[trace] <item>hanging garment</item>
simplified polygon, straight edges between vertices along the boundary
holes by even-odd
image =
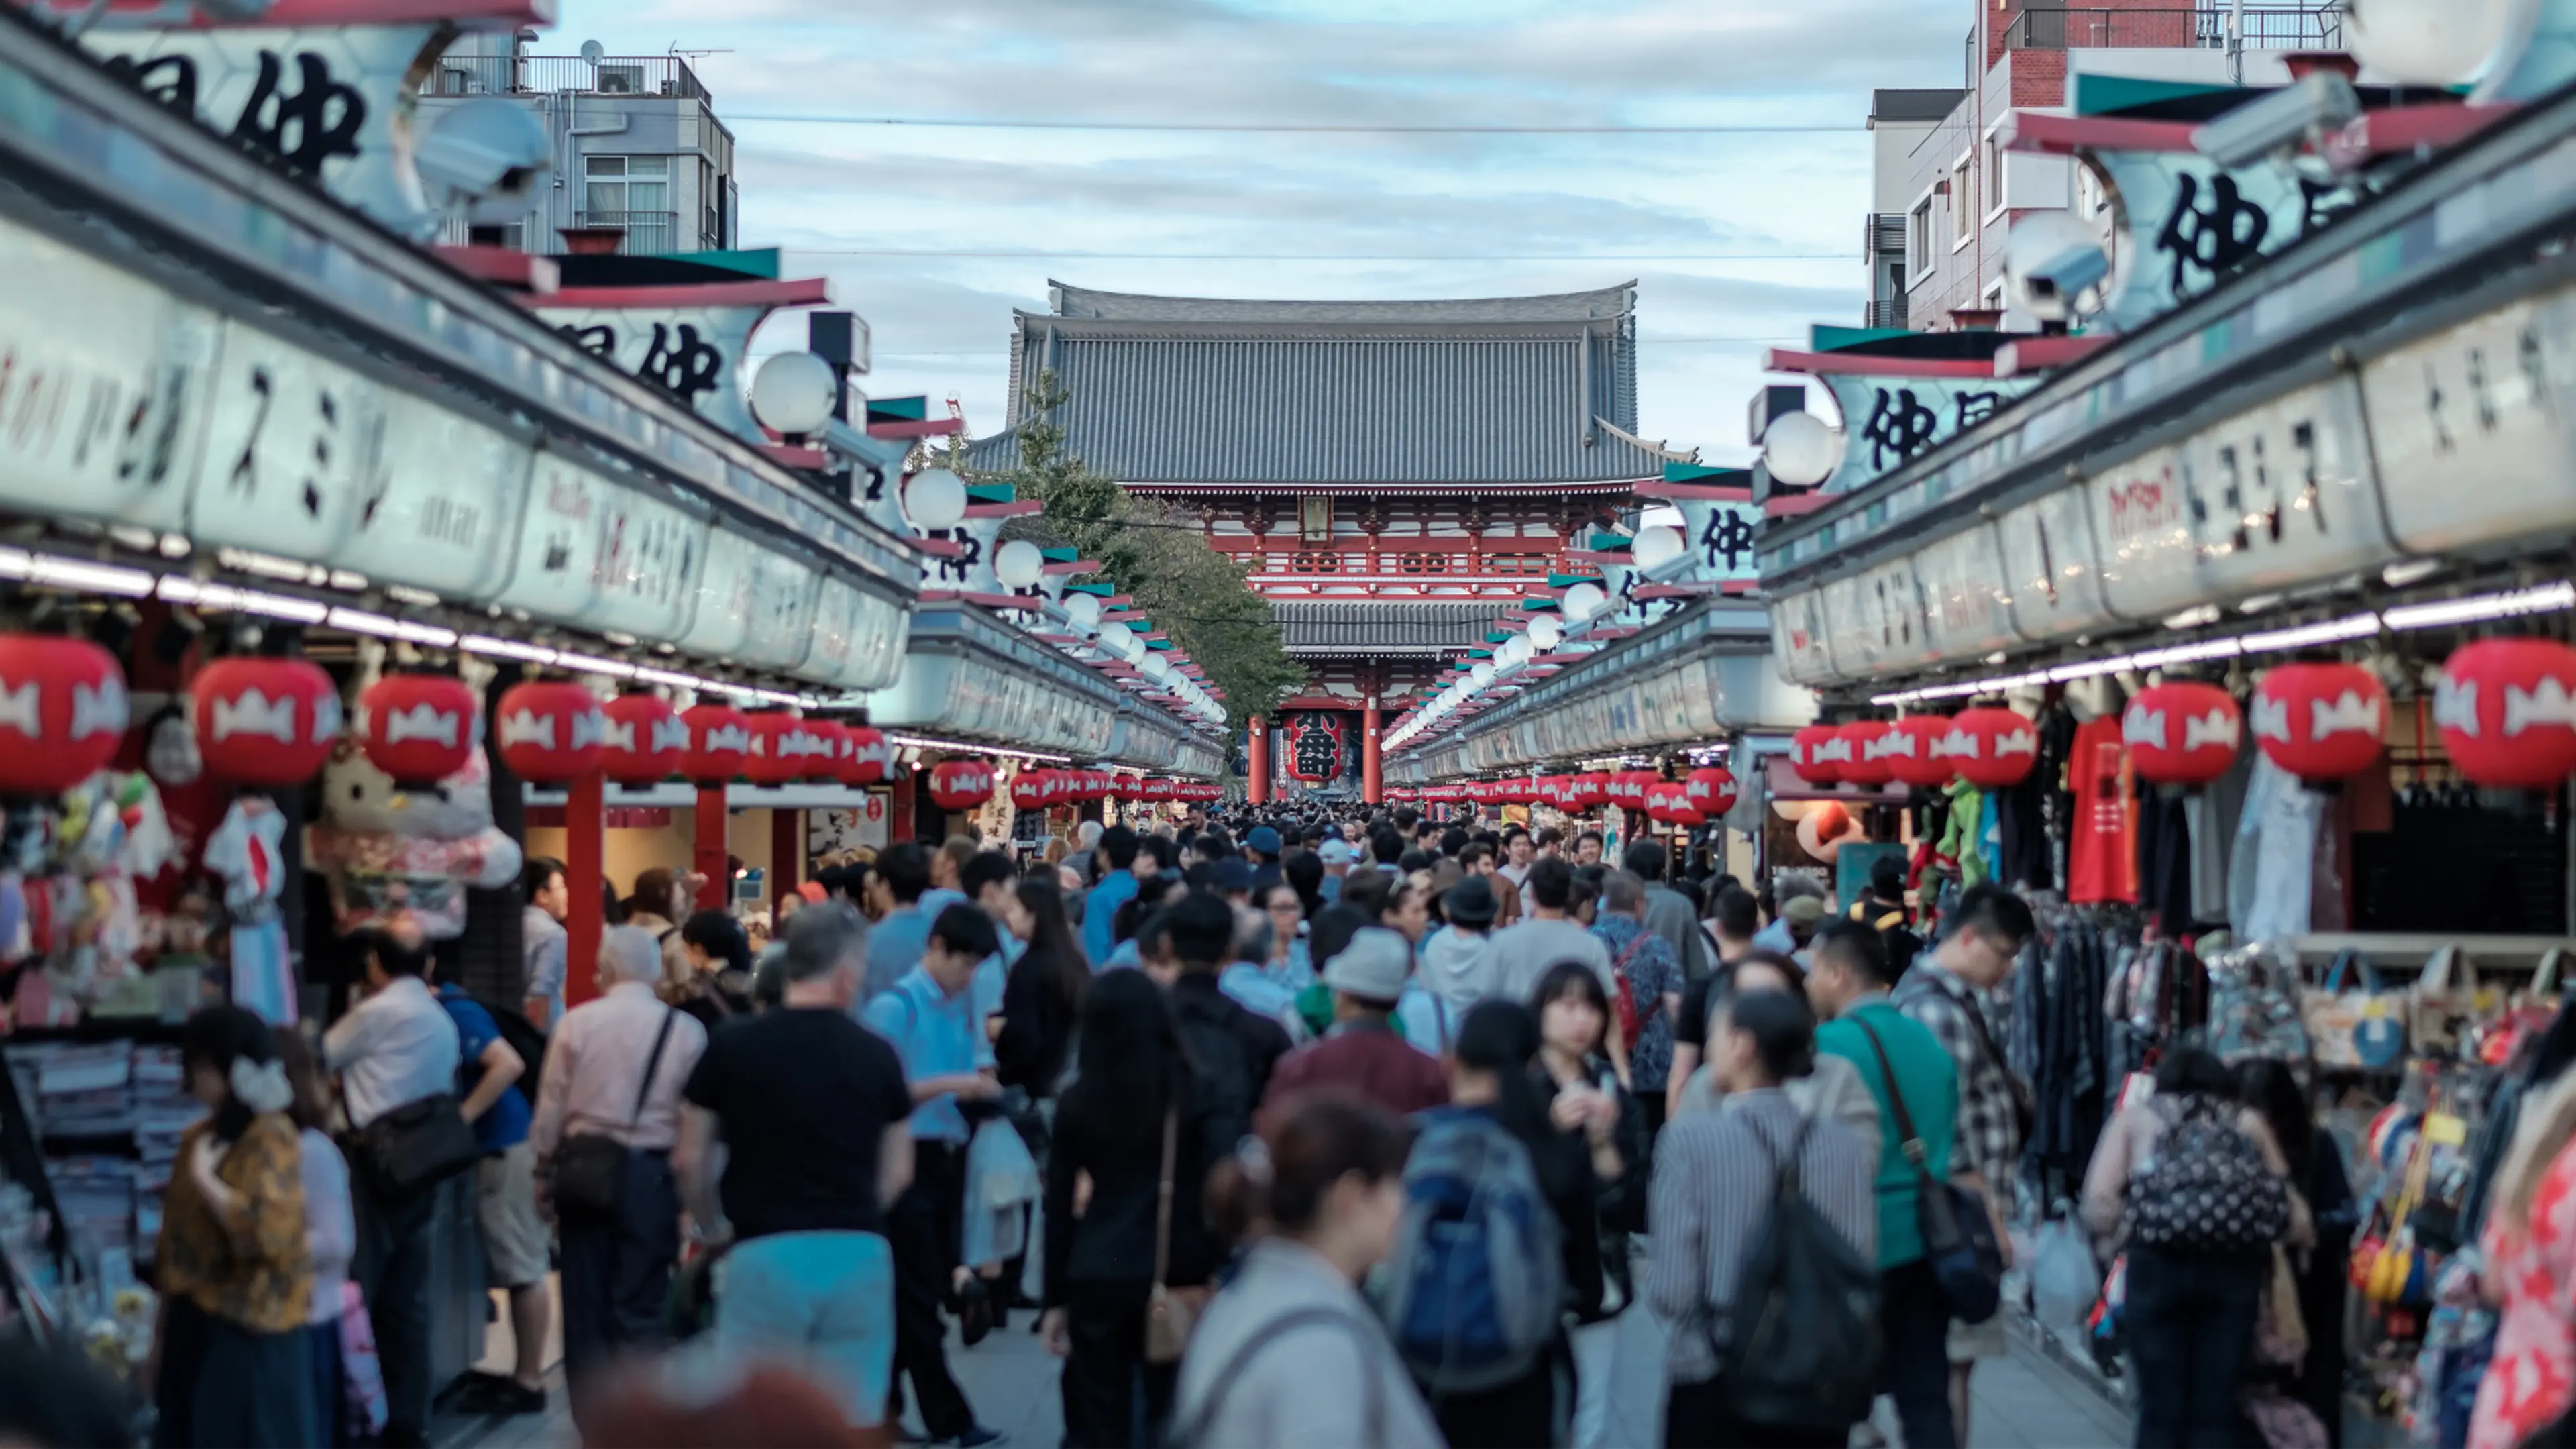
[[[2326,797],[2307,789],[2267,759],[2257,763],[2237,832],[2237,845],[2231,862],[2230,918],[2241,941],[2254,942],[2281,939],[2306,933],[2310,929],[2315,850]]]
[[[2162,934],[2179,938],[2191,934],[2194,920],[2192,881],[2192,843],[2185,797],[2141,781],[2135,806],[2139,899]]]
[[[2128,764],[2118,719],[2105,718],[2077,727],[2070,745],[2068,776],[2072,797],[2067,898],[2076,903],[2136,901],[2135,865],[2126,784]]]
[[[234,1004],[251,1011],[273,1025],[293,1025],[298,1019],[298,1003],[284,923],[272,915],[267,921],[233,927],[230,938],[232,996]]]

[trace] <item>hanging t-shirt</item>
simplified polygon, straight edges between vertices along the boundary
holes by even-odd
[[[2068,758],[2068,784],[2074,800],[2069,849],[2068,898],[2073,903],[2134,902],[2136,898],[2134,836],[2129,807],[2129,764],[2117,717],[2105,717],[2078,727]]]

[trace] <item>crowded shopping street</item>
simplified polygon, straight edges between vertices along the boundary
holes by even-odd
[[[2576,1434],[2576,0],[1810,0],[1792,8],[1655,0],[0,0],[0,1446],[67,1449],[1049,1446],[1101,1449],[2545,1449]]]

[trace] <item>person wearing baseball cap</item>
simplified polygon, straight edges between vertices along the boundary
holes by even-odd
[[[1272,1075],[1264,1108],[1267,1113],[1302,1089],[1326,1086],[1346,1087],[1400,1115],[1448,1102],[1448,1075],[1441,1061],[1409,1046],[1393,1025],[1392,1016],[1412,976],[1412,948],[1398,932],[1372,926],[1355,932],[1346,946],[1324,963],[1320,981],[1334,996],[1334,1023],[1327,1036],[1282,1058]]]
[[[1281,877],[1283,842],[1279,832],[1271,826],[1260,825],[1246,833],[1244,844],[1245,857],[1252,868],[1254,889],[1261,889],[1277,882]]]

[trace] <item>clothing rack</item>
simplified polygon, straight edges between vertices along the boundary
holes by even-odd
[[[2382,974],[2419,971],[2443,948],[2457,946],[2479,971],[2535,971],[2551,950],[2565,950],[2576,955],[2576,939],[2535,935],[2471,935],[2440,933],[2346,933],[2311,933],[2266,943],[2296,958],[2305,974],[2323,969],[2347,949],[2368,957],[2374,969]]]

